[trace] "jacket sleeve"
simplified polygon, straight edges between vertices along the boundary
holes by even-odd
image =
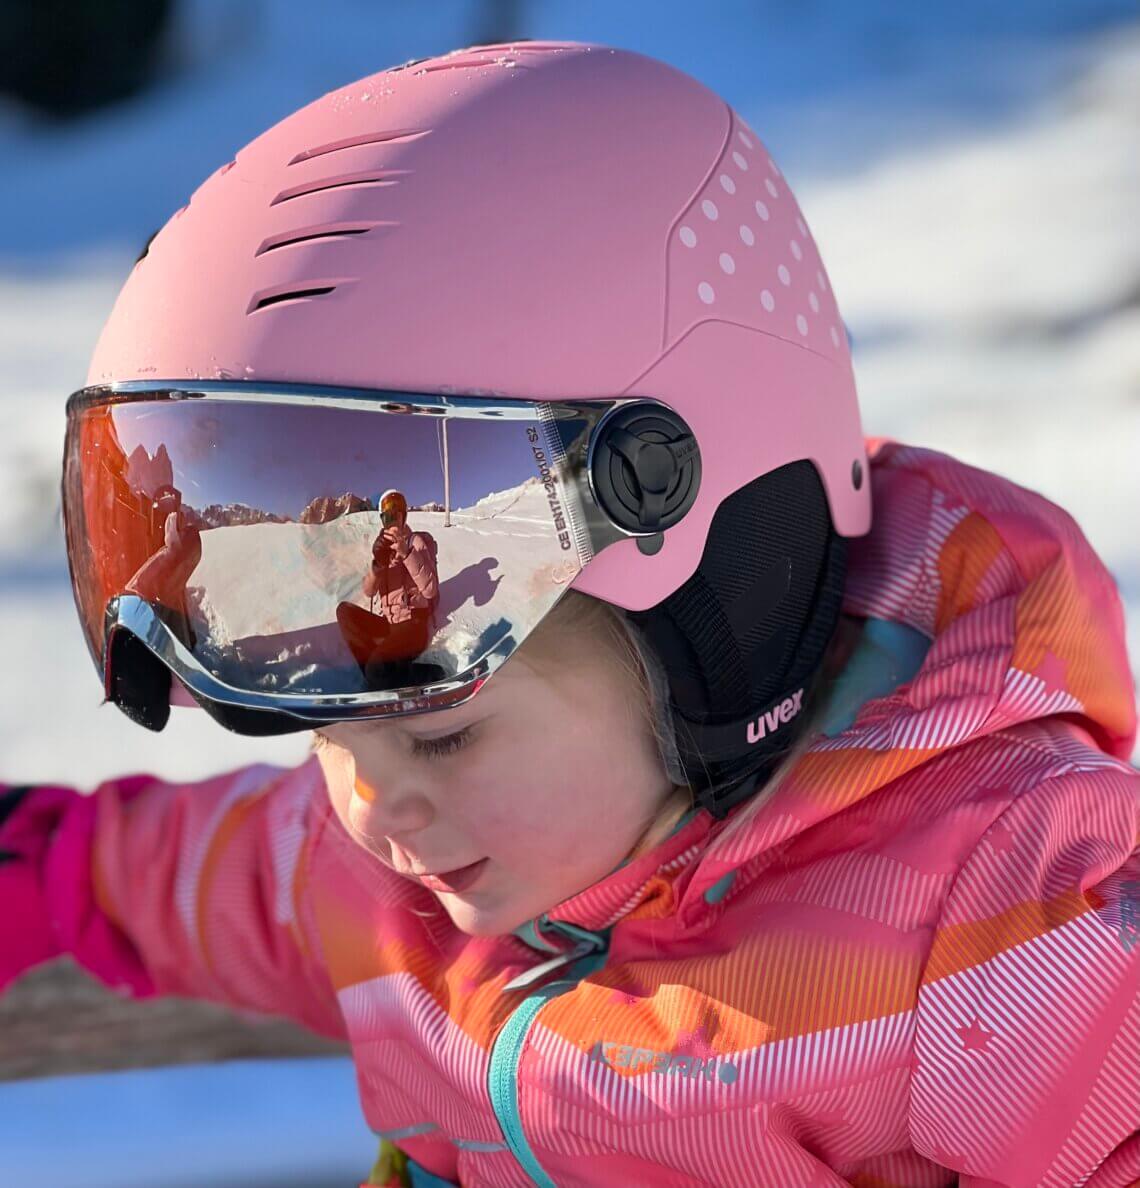
[[[46,785],[0,792],[0,918],[0,988],[30,966],[64,953],[117,992],[136,997],[172,994],[208,999],[256,1012],[287,1016],[321,1034],[343,1039],[345,1032],[336,997],[325,969],[305,887],[309,855],[330,809],[313,761],[292,770],[258,764],[193,784],[173,784],[143,774],[103,782],[91,795]]]
[[[403,562],[417,588],[418,593],[411,598],[411,606],[428,607],[439,592],[438,575],[430,547],[422,535],[416,534],[413,538],[413,546]]]
[[[918,1152],[960,1173],[961,1188],[1123,1188],[1140,1183],[1140,773],[1106,757],[1102,766],[1064,771],[1015,799],[988,828],[952,886],[919,990],[909,1121],[911,1141]]]

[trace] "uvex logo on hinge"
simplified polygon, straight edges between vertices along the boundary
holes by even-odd
[[[747,735],[749,744],[754,745],[793,719],[801,710],[804,690],[802,688],[748,724]]]

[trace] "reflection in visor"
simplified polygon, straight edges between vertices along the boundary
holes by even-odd
[[[237,690],[313,696],[388,690],[459,678],[509,638],[516,647],[560,596],[591,556],[590,535],[567,453],[581,462],[594,415],[555,418],[548,406],[518,402],[514,409],[455,401],[343,406],[322,400],[256,400],[146,392],[146,399],[81,405],[70,414],[63,495],[72,579],[90,648],[101,664],[106,603],[124,592],[141,596],[202,668]]]

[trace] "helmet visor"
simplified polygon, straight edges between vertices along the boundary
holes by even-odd
[[[63,481],[63,507],[72,583],[87,642],[102,673],[110,632],[127,626],[197,695],[322,721],[392,712],[453,702],[503,662],[553,606],[597,549],[626,535],[600,514],[587,479],[587,449],[593,428],[617,401],[539,402],[197,381],[182,389],[134,383],[84,389],[69,400]]]

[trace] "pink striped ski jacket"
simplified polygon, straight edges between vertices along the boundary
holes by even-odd
[[[352,842],[332,813],[315,759],[291,770],[256,765],[185,787],[140,774],[103,783],[91,797],[51,786],[30,789],[0,827],[2,894],[23,874],[28,910],[0,925],[9,966],[65,952],[124,994],[190,994],[289,1017],[353,1044],[364,1116],[383,1144],[369,1183],[517,1185],[774,1186],[1121,1188],[1140,1183],[1140,774],[1128,764],[1137,723],[1118,589],[1072,519],[1039,495],[932,451],[872,441],[875,529],[853,548],[844,612],[868,621],[862,643],[847,665],[822,734],[744,829],[728,832],[703,811],[687,816],[669,839],[511,934],[477,939],[458,932],[427,890],[393,874]]]

